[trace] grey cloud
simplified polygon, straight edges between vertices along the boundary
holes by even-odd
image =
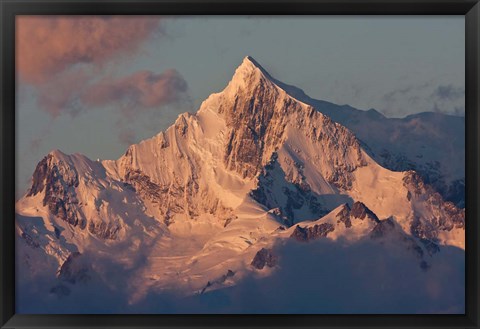
[[[464,88],[458,87],[453,84],[436,85],[430,81],[422,84],[405,86],[391,91],[383,95],[382,100],[384,104],[383,109],[381,109],[382,113],[386,115],[393,114],[399,115],[400,113],[409,114],[413,108],[415,112],[430,111],[440,113],[458,115],[464,115],[464,108],[463,101],[465,92]],[[398,104],[402,104],[401,108]]]
[[[457,100],[463,98],[465,95],[465,90],[464,88],[456,87],[451,84],[447,85],[442,85],[438,86],[432,94],[432,98],[437,98],[441,100]]]
[[[383,100],[387,101],[391,101],[395,99],[398,95],[403,96],[407,94],[413,90],[413,86],[408,86],[410,87],[407,87],[395,90],[392,91],[387,93],[383,96]]]
[[[417,85],[411,85],[396,89],[389,92],[385,94],[382,98],[384,101],[389,102],[396,100],[399,97],[404,97],[409,96],[409,100],[414,100],[418,97],[417,93],[431,86],[431,82],[425,82],[425,83]]]
[[[465,114],[464,98],[465,96],[465,89],[461,87],[457,87],[451,83],[447,85],[439,85],[431,94],[429,98],[430,101],[433,102],[433,106],[432,111],[438,113],[450,114],[457,115],[461,116]]]

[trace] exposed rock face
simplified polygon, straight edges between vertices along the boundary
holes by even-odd
[[[187,121],[187,117],[191,116],[191,115],[187,113],[188,114],[183,114],[179,116],[179,117],[175,123],[175,128],[179,136],[184,137],[186,136],[188,131],[189,125]]]
[[[352,225],[352,223],[350,217],[350,210],[351,210],[348,204],[344,204],[341,210],[337,213],[336,217],[339,222],[343,222],[346,228],[350,228]]]
[[[224,283],[227,279],[233,277],[235,274],[235,272],[229,269],[226,274],[222,275],[221,277],[217,279],[212,281],[208,281],[207,283],[200,292],[200,294],[201,294],[205,293],[208,289],[209,288],[215,285],[220,285]]]
[[[384,150],[376,156],[374,156],[382,166],[395,171],[415,171],[422,179],[426,184],[430,185],[442,196],[444,200],[453,202],[458,208],[465,208],[465,178],[457,179],[449,183],[447,183],[442,171],[441,164],[437,161],[428,162],[423,164],[419,164],[413,161],[403,154],[398,154],[392,155],[388,150]]]
[[[344,204],[340,211],[337,213],[336,217],[338,222],[343,222],[346,228],[350,228],[352,225],[352,220],[355,219],[362,220],[367,219],[373,221],[377,223],[380,221],[379,220],[375,213],[374,213],[363,203],[358,201],[353,203],[352,208],[347,204]]]
[[[409,193],[407,197],[411,199],[413,195],[418,200],[422,202],[423,207],[428,207],[431,211],[433,216],[429,218],[424,218],[414,211],[414,215],[410,225],[410,233],[414,236],[422,240],[435,242],[438,236],[439,231],[450,231],[455,228],[460,229],[465,229],[465,209],[459,209],[450,201],[445,202],[440,194],[433,189],[431,185],[425,184],[419,174],[413,171],[409,171],[404,179],[404,184],[408,189]]]
[[[237,219],[237,216],[236,215],[232,215],[227,217],[226,217],[223,227],[227,227],[230,223],[236,219]]]
[[[313,108],[297,101],[275,85],[266,71],[254,61],[246,58],[244,62],[238,69],[226,90],[236,91],[231,99],[225,99],[217,112],[223,114],[229,131],[226,139],[224,160],[226,167],[240,174],[244,177],[252,178],[256,176],[264,165],[270,161],[272,154],[278,150],[288,139],[285,133],[288,127],[302,131],[306,139],[322,148],[325,154],[332,155],[328,160],[329,165],[325,172],[325,178],[332,184],[340,188],[347,189],[351,187],[352,176],[348,174],[357,168],[366,165],[359,143],[353,134],[346,128],[336,123]],[[346,161],[344,156],[347,153],[356,155]]]
[[[357,201],[352,206],[350,213],[351,216],[358,219],[362,220],[366,219],[365,218],[378,223],[380,221],[379,220],[375,213],[372,212],[364,203]]]
[[[79,185],[77,170],[64,161],[55,159],[50,153],[43,159],[38,164],[33,175],[32,187],[26,196],[33,196],[42,191],[45,191],[43,202],[43,206],[48,206],[50,212],[65,221],[74,226],[78,225],[83,229],[86,223],[86,219],[78,214],[78,202],[75,189]]]
[[[252,266],[257,269],[262,269],[266,266],[268,267],[272,267],[276,266],[278,262],[278,258],[274,255],[272,249],[263,248],[257,252],[254,258],[251,263]]]
[[[438,215],[431,221],[442,230],[450,230],[455,227],[458,228],[464,228],[465,222],[465,209],[458,208],[451,202],[445,202],[439,193],[438,193],[429,185],[425,184],[419,174],[411,170],[404,178],[404,185],[408,188],[410,193],[414,194],[418,197],[422,195],[422,199],[435,210]]]
[[[334,122],[328,117],[323,115],[312,108],[310,115],[306,115],[303,111],[304,117],[297,121],[297,128],[305,130],[306,136],[312,140],[315,144],[320,145],[323,152],[328,158],[328,166],[323,170],[323,174],[327,181],[338,189],[346,191],[351,189],[354,178],[351,173],[356,169],[368,165],[363,155],[359,142],[356,138],[347,128]]]
[[[286,125],[281,118],[277,117],[273,118],[275,111],[269,106],[264,106],[267,104],[275,104],[279,94],[273,89],[266,87],[264,82],[260,82],[254,89],[252,94],[247,96],[240,95],[235,98],[234,103],[226,115],[227,121],[227,125],[230,129],[229,135],[225,149],[225,163],[228,168],[236,171],[244,177],[254,178],[262,163],[263,153],[267,143],[270,145],[281,140],[283,131],[281,125]],[[278,131],[275,132],[269,127],[279,123]]]
[[[317,224],[312,227],[303,227],[297,225],[290,237],[299,241],[306,242],[323,237],[326,237],[329,233],[334,231],[334,226],[329,223],[324,223],[320,224]]]
[[[301,182],[294,183],[287,180],[286,175],[278,161],[277,153],[274,153],[271,160],[263,169],[258,178],[257,188],[251,191],[250,196],[256,201],[263,205],[268,209],[275,210],[275,215],[280,219],[281,223],[290,226],[300,221],[307,219],[296,214],[296,211],[302,209],[304,213],[308,213],[310,218],[322,217],[329,211],[322,207],[317,196],[311,189]]]
[[[431,185],[443,196],[444,200],[453,202],[458,208],[465,208],[465,169],[463,165],[465,161],[465,117],[449,116],[431,112],[422,113],[408,116],[402,119],[388,118],[373,109],[366,111],[356,109],[347,105],[337,105],[324,101],[311,98],[298,88],[275,81],[291,95],[297,99],[312,106],[335,121],[348,128],[362,142],[362,146],[376,162],[384,167],[394,171],[403,171],[414,170],[419,173],[425,182]],[[374,130],[365,129],[365,125],[371,123],[375,126]],[[452,181],[447,177],[452,175],[459,178]],[[447,163],[454,158],[456,163]],[[428,153],[423,151],[429,149]]]
[[[49,169],[49,163],[51,160],[52,156],[49,154],[40,161],[37,165],[32,177],[32,185],[29,191],[28,190],[27,196],[34,196],[39,193],[44,189]]]
[[[169,225],[173,222],[175,215],[180,214],[184,214],[193,219],[204,213],[218,214],[219,220],[228,221],[228,219],[233,220],[234,216],[231,208],[227,207],[215,196],[209,190],[209,186],[200,186],[199,182],[202,165],[200,160],[192,156],[185,156],[180,153],[178,158],[179,166],[185,166],[186,172],[181,172],[177,173],[175,169],[169,168],[168,171],[173,173],[173,177],[159,182],[142,171],[135,163],[134,147],[130,147],[122,158],[122,167],[123,175],[122,179],[131,186],[142,200],[148,202],[155,210],[155,217],[163,218],[164,224]],[[161,148],[168,152],[176,151],[163,134],[158,137],[161,144]],[[187,128],[184,129],[181,127],[187,123],[183,120],[178,119],[175,125],[179,127],[181,133],[187,133]]]
[[[300,104],[281,94],[254,64],[247,60],[236,72],[231,83],[231,88],[235,88],[234,84],[241,84],[234,96],[219,108],[218,112],[224,115],[229,132],[225,148],[224,160],[226,167],[239,173],[244,177],[253,178],[261,167],[266,162],[282,140],[287,122],[286,115],[287,110],[292,111],[298,110]]]
[[[120,224],[118,223],[99,221],[90,220],[88,223],[88,231],[97,237],[102,239],[109,240],[116,240],[119,232],[122,228]]]
[[[138,169],[130,169],[132,170],[127,170],[124,178],[126,182],[132,186],[134,191],[140,193],[147,199],[155,203],[161,202],[162,198],[162,194],[163,194],[169,191],[165,188],[163,189],[158,185],[152,182],[148,176],[144,174]]]
[[[378,239],[384,237],[395,230],[395,224],[392,218],[389,218],[378,222],[373,229],[370,235],[371,239]]]

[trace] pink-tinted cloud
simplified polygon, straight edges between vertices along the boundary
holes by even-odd
[[[121,76],[114,65],[130,60],[135,60],[134,55],[140,51],[143,43],[156,34],[163,34],[160,17],[150,16],[19,16],[16,22],[17,35],[16,46],[16,68],[20,83],[33,86],[36,92],[38,107],[50,115],[53,120],[63,114],[74,116],[83,111],[116,107],[118,114],[119,140],[123,143],[132,143],[136,138],[131,126],[147,110],[182,101],[187,99],[187,83],[177,71],[171,69],[161,73],[149,71],[139,71],[126,76]],[[38,146],[43,138],[32,141],[32,147]]]
[[[16,23],[17,35],[16,46],[17,71],[22,80],[34,84],[39,84],[51,79],[53,75],[57,75],[75,65],[83,63],[101,65],[119,55],[128,55],[136,51],[142,42],[156,30],[158,30],[160,21],[158,17],[114,16],[109,17],[99,16],[19,16]]]
[[[156,73],[149,71],[140,71],[121,78],[105,78],[98,81],[93,80],[89,73],[78,69],[65,71],[56,78],[41,85],[37,86],[38,94],[38,103],[41,109],[48,113],[53,120],[64,113],[73,117],[79,113],[93,108],[98,109],[114,107],[119,115],[116,123],[119,133],[118,138],[121,143],[129,145],[136,141],[136,135],[130,126],[147,112],[154,113],[153,109],[159,110],[162,106],[174,103],[180,106],[188,103],[187,84],[183,77],[176,70],[170,69],[162,73]],[[34,143],[38,145],[41,139]]]
[[[103,106],[114,103],[120,103],[127,109],[134,109],[138,110],[158,107],[179,101],[184,97],[187,90],[187,84],[183,77],[175,70],[171,69],[161,73],[156,73],[149,71],[140,71],[125,77],[117,79],[104,79],[89,86],[83,95],[82,101],[89,106]]]
[[[104,78],[96,82],[89,71],[78,69],[63,72],[53,79],[35,87],[38,93],[38,104],[41,109],[46,112],[54,119],[63,114],[67,114],[73,117],[83,111],[87,111],[92,108],[102,108],[114,106],[121,110],[122,114],[128,117],[130,121],[134,120],[136,115],[145,110],[156,109],[168,104],[177,103],[188,100],[187,93],[187,83],[177,71],[170,69],[162,73],[157,73],[149,71],[139,71],[127,76],[118,78]]]
[[[63,113],[67,113],[73,116],[83,109],[80,99],[81,94],[91,78],[88,73],[80,69],[76,69],[63,72],[54,79],[45,82],[37,87],[38,95],[38,104],[40,108],[50,114],[54,119]]]

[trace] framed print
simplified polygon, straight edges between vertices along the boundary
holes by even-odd
[[[266,327],[478,327],[478,250],[479,4],[475,1],[412,1],[211,2],[120,1],[2,1],[1,176],[1,328],[94,327]]]

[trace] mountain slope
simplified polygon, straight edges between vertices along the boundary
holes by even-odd
[[[402,118],[387,118],[377,111],[373,109],[366,111],[359,110],[347,105],[338,105],[325,101],[312,98],[304,93],[300,88],[283,83],[270,76],[274,83],[293,97],[311,106],[352,131],[375,161],[386,168],[396,171],[416,170],[427,184],[431,184],[446,200],[454,202],[458,207],[464,207],[465,201],[465,118],[437,113],[429,112],[415,114]],[[264,73],[268,74],[263,68]]]

